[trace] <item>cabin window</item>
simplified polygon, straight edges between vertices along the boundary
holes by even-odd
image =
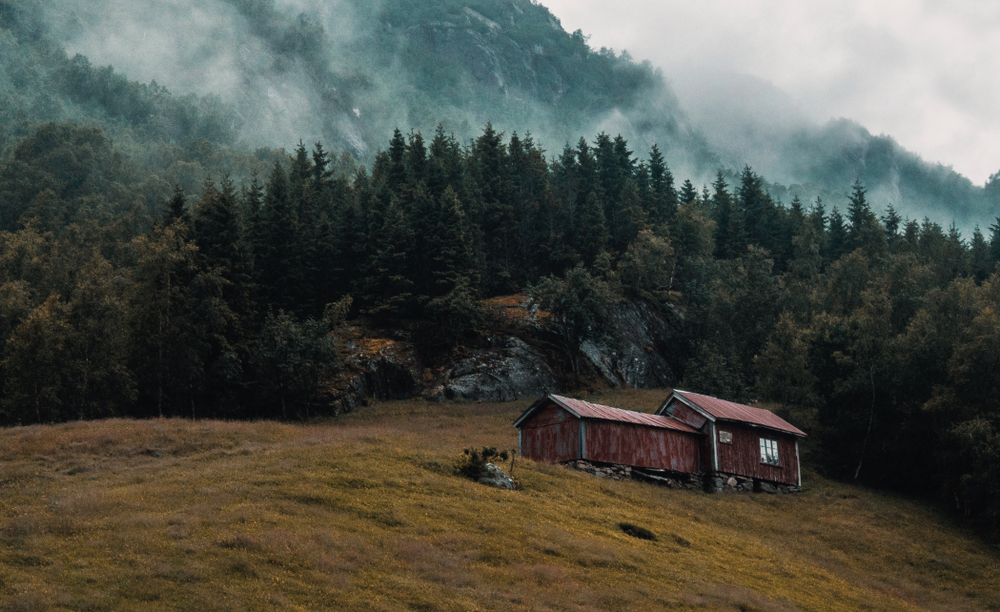
[[[779,456],[778,452],[777,441],[775,440],[760,438],[760,444],[761,462],[770,465],[779,465]]]
[[[732,443],[732,435],[730,431],[725,431],[719,430],[719,439],[720,443],[728,443],[726,444]]]

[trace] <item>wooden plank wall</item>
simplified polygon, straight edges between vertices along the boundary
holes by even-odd
[[[585,424],[586,460],[591,461],[670,470],[688,473],[695,473],[699,471],[699,456],[700,436],[669,429],[655,428],[616,422],[587,420]]]
[[[727,473],[751,477],[793,485],[798,485],[798,463],[795,449],[796,437],[760,428],[749,427],[730,422],[716,422],[716,436],[718,441],[718,431],[729,431],[732,435],[732,444],[718,442],[719,471]],[[761,462],[760,441],[761,437],[778,441],[779,466],[768,465]]]
[[[557,462],[567,461],[580,458],[579,419],[555,404],[550,404],[539,409],[521,426],[520,451],[522,456],[536,461]]]
[[[705,417],[692,409],[681,401],[674,399],[667,411],[670,415],[700,431],[707,421]]]

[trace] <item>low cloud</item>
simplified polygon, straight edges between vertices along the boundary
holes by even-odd
[[[690,2],[639,0],[624,5],[592,0],[548,0],[547,4],[568,30],[582,29],[594,45],[628,50],[636,59],[648,59],[662,68],[675,83],[685,108],[705,101],[687,96],[706,88],[683,82],[704,74],[744,73],[770,83],[787,93],[810,119],[818,124],[841,116],[860,122],[874,134],[885,133],[929,161],[950,165],[980,185],[1000,167],[1000,116],[994,111],[1000,101],[1000,82],[994,77],[1000,70],[1000,8],[993,2],[944,3],[897,1],[874,3],[853,0],[837,3],[804,3],[793,0],[769,0],[736,3],[717,0]]]

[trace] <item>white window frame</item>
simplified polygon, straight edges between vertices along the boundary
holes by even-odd
[[[780,456],[778,450],[778,444],[777,440],[765,438],[761,437],[760,440],[761,463],[768,465],[779,466],[780,464]]]
[[[732,434],[730,431],[726,431],[720,430],[719,433],[719,443],[730,444],[732,443]]]

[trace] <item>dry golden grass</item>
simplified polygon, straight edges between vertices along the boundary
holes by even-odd
[[[542,310],[530,311],[527,306],[527,296],[523,294],[513,294],[515,295],[500,296],[481,301],[480,304],[489,311],[494,313],[502,319],[516,323],[525,323],[530,321],[545,322],[552,316],[549,312]]]
[[[0,610],[694,610],[1000,610],[998,554],[923,505],[806,475],[806,492],[796,496],[709,495],[599,479],[555,466],[518,460],[513,471],[523,490],[510,492],[483,487],[452,475],[452,463],[466,446],[516,447],[512,422],[530,402],[507,404],[432,404],[416,401],[381,404],[326,422],[303,425],[179,421],[110,421],[0,430]],[[664,393],[627,391],[587,399],[645,410],[655,409]],[[656,541],[627,537],[618,526],[622,521],[651,530]]]

